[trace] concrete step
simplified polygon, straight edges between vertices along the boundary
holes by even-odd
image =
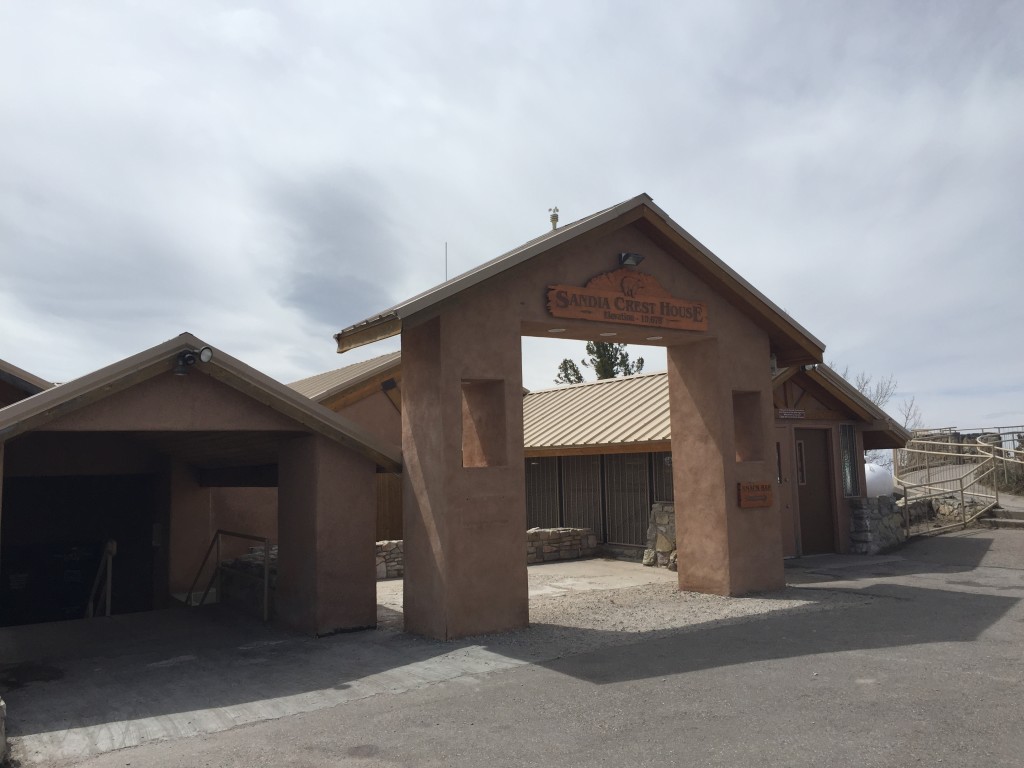
[[[992,511],[992,516],[1004,519],[1024,520],[1024,510],[1014,509],[997,509]]]
[[[981,518],[975,522],[981,526],[991,528],[1017,529],[1024,530],[1024,519],[1018,519],[999,517],[993,517],[989,518]]]

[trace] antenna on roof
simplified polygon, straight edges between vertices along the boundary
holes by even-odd
[[[555,207],[549,208],[550,218],[549,216],[552,227],[552,230],[558,229],[557,228],[559,217],[559,210],[557,206]]]
[[[448,244],[446,240],[444,245],[445,251],[445,280],[447,283],[448,277]]]

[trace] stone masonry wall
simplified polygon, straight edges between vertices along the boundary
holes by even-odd
[[[652,505],[647,534],[647,542],[642,561],[645,566],[655,566],[666,567],[674,572],[677,568],[676,533],[674,507],[672,503],[659,502]]]
[[[851,553],[872,555],[889,550],[903,543],[906,539],[902,511],[891,497],[882,496],[875,498],[854,498],[848,500],[851,512],[850,521]]]
[[[376,576],[378,580],[403,577],[404,573],[404,553],[402,540],[385,540],[376,542]]]
[[[595,556],[597,549],[597,537],[593,530],[588,528],[532,528],[527,531],[527,564],[533,564],[561,560],[576,559]]]
[[[555,528],[547,529],[535,528],[527,531],[527,562],[531,564],[596,556],[598,551],[596,534],[590,528]],[[222,583],[225,598],[261,610],[262,600],[262,547],[252,547],[249,554],[224,564]],[[378,580],[404,577],[403,540],[385,540],[376,542],[376,576]],[[277,546],[271,549],[271,603],[273,608],[273,595],[276,584]]]

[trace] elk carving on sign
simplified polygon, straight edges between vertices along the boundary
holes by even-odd
[[[642,296],[670,296],[669,292],[660,284],[654,276],[629,268],[621,268],[614,271],[596,276],[587,282],[585,288],[599,290],[620,292],[631,298]]]

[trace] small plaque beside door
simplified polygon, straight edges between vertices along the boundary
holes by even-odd
[[[773,500],[773,494],[772,483],[746,482],[738,483],[738,501],[739,507],[745,509],[768,508],[772,506]]]

